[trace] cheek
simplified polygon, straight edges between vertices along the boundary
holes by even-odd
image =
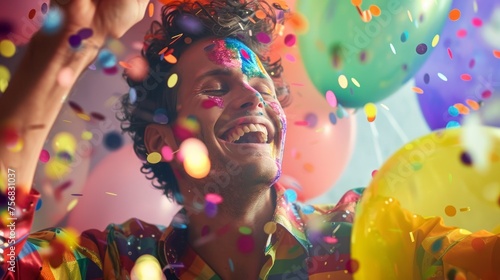
[[[208,96],[208,99],[202,101],[201,106],[204,109],[210,109],[214,107],[219,107],[217,108],[223,109],[224,107],[224,101],[222,97],[212,96]]]

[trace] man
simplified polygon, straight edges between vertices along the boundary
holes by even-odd
[[[61,69],[75,77],[92,61],[107,35],[120,36],[133,23],[141,18],[146,2],[78,0],[60,8],[66,12],[67,21],[62,30],[49,40],[45,34],[39,32],[34,38],[27,57],[2,100],[1,110],[3,125],[19,139],[25,139],[22,150],[14,152],[10,145],[1,145],[2,158],[7,170],[16,170],[18,187],[16,202],[21,214],[17,215],[14,266],[7,251],[3,252],[3,276],[9,279],[102,279],[124,279],[138,277],[144,256],[150,255],[166,279],[351,279],[356,267],[349,254],[350,234],[354,209],[360,195],[358,191],[348,192],[336,206],[305,208],[295,202],[276,181],[279,177],[286,130],[286,120],[277,93],[273,79],[278,79],[281,71],[278,63],[270,63],[266,58],[266,44],[259,41],[262,36],[272,37],[278,18],[282,18],[286,8],[278,3],[272,6],[264,1],[183,1],[170,3],[162,9],[162,24],[153,24],[146,40],[144,55],[150,64],[151,74],[145,81],[128,77],[128,84],[138,92],[137,101],[132,103],[130,96],[123,97],[123,128],[132,136],[136,153],[142,158],[166,148],[182,154],[171,161],[164,158],[160,163],[144,163],[143,170],[167,196],[183,203],[184,209],[171,226],[165,229],[133,219],[122,225],[110,225],[105,231],[87,230],[77,240],[63,229],[53,229],[33,234],[26,240],[38,194],[29,188],[40,149],[69,89],[66,83],[56,83]],[[194,160],[203,158],[205,146],[209,157],[208,174],[188,166],[189,151],[181,146],[194,138],[205,144],[194,156]],[[65,39],[84,27],[92,27],[94,34],[79,52],[70,51]],[[158,114],[166,115],[168,122],[155,121]],[[41,124],[42,128],[34,130],[28,127]],[[1,230],[8,235],[8,228],[5,224]]]

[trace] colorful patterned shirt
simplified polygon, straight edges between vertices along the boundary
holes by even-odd
[[[60,227],[29,234],[35,206],[39,195],[35,190],[28,195],[17,194],[16,203],[22,213],[15,221],[15,239],[10,236],[9,220],[4,220],[0,229],[0,254],[1,260],[0,279],[129,279],[136,260],[145,253],[154,256],[162,267],[166,279],[221,279],[212,269],[195,251],[187,241],[187,228],[174,226],[167,227],[152,225],[134,218],[120,225],[111,224],[103,231],[93,229],[82,232],[78,240],[74,240],[70,233]],[[352,273],[355,269],[350,257],[350,246],[351,230],[356,205],[360,198],[362,189],[351,190],[344,195],[337,205],[313,206],[288,202],[282,187],[276,184],[277,203],[273,219],[276,228],[269,236],[264,252],[267,259],[259,274],[259,279],[352,279]],[[473,262],[467,252],[471,248],[467,241],[468,236],[458,236],[456,230],[447,228],[429,220],[421,219],[414,225],[422,235],[414,237],[421,242],[415,254],[423,255],[422,260],[428,261],[432,254],[428,251],[426,237],[434,238],[438,235],[446,238],[447,247],[443,249],[442,268],[457,264],[463,265],[477,275],[482,274],[482,279],[500,279],[500,242],[498,236],[484,235],[485,253],[481,256],[492,262]],[[443,269],[437,269],[428,279],[445,279]],[[0,195],[0,205],[7,205],[6,195]],[[467,279],[481,279],[470,274]],[[224,234],[224,229],[220,229],[217,233]]]

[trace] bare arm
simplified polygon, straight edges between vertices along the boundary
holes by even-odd
[[[64,101],[76,79],[94,59],[107,36],[119,37],[143,17],[144,11],[148,1],[144,0],[73,0],[61,8],[66,17],[64,25],[59,33],[55,35],[48,35],[38,32],[31,41],[26,54],[11,81],[7,90],[0,99],[0,131],[4,134],[7,128],[16,131],[24,143],[21,150],[15,152],[8,148],[5,142],[0,142],[0,164],[5,168],[11,168],[16,170],[17,188],[24,191],[30,190],[39,155],[45,140],[61,108]],[[73,51],[68,42],[69,36],[78,32],[82,28],[91,28],[94,33],[92,37],[84,41],[81,49]],[[73,77],[72,81],[61,84],[57,80],[62,70]]]

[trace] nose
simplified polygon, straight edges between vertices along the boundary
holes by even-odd
[[[241,96],[238,96],[238,100],[239,108],[249,110],[253,110],[257,108],[263,108],[264,106],[264,101],[261,94],[247,83],[243,83],[243,89],[240,93]]]

